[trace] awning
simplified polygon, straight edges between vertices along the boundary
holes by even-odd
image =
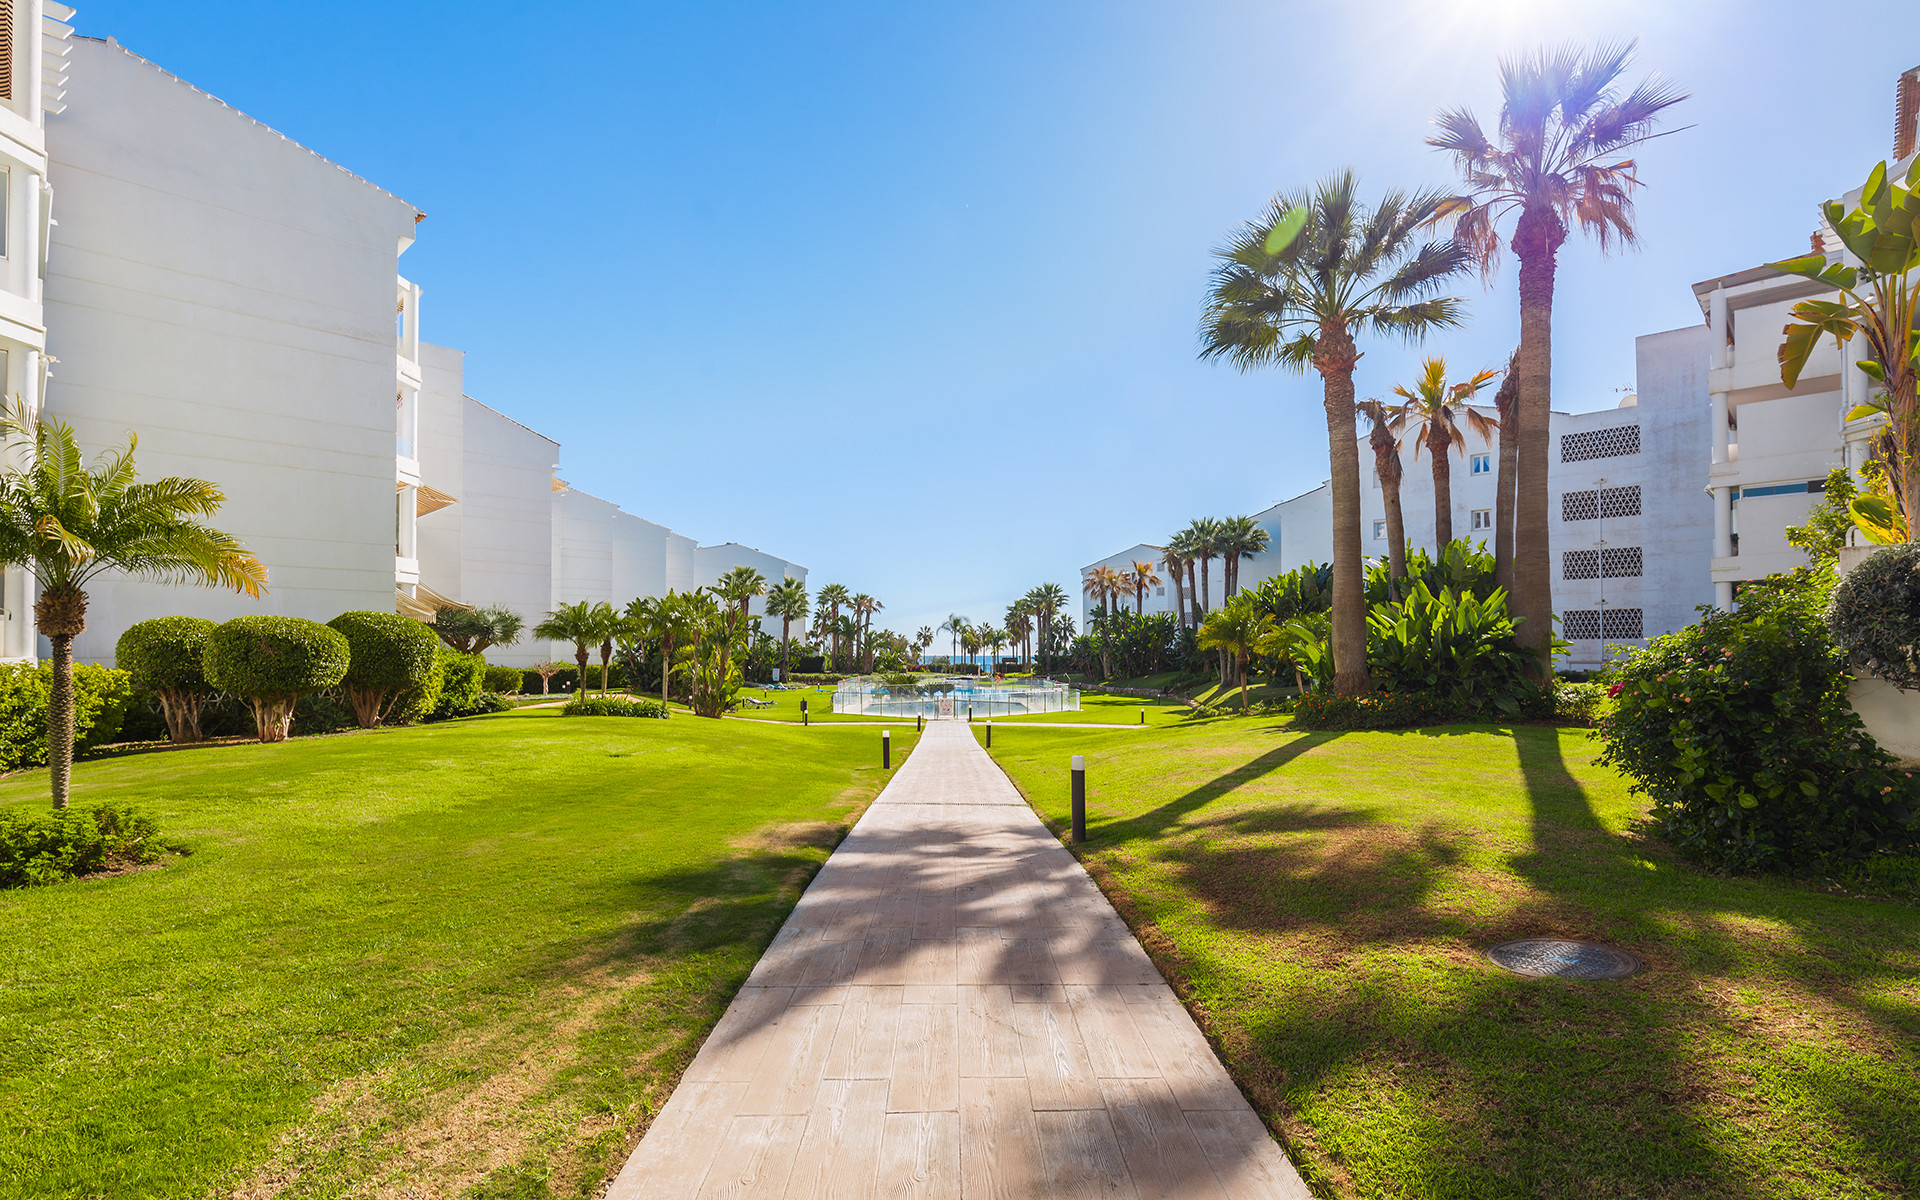
[[[444,596],[423,585],[416,584],[412,596],[396,587],[396,612],[426,622],[431,622],[439,610],[450,608],[463,611],[472,611],[472,606],[459,603]]]

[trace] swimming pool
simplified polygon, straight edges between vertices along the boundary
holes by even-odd
[[[888,684],[866,679],[843,679],[832,696],[832,712],[862,715],[965,719],[1080,710],[1080,692],[1067,684],[1045,680],[995,685],[963,678],[947,679],[928,677],[911,684]]]

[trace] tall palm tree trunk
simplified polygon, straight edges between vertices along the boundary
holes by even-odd
[[[1201,613],[1211,610],[1210,597],[1210,568],[1211,556],[1204,556],[1199,560],[1200,577]]]
[[[1494,525],[1495,583],[1512,597],[1516,471],[1519,445],[1515,416],[1518,384],[1517,373],[1517,351],[1509,360],[1507,375],[1494,399],[1499,423]]]
[[[669,702],[669,679],[673,642],[671,638],[663,640],[662,649],[661,699],[663,707]]]
[[[1386,528],[1389,544],[1390,579],[1395,581],[1395,590],[1399,591],[1398,582],[1406,579],[1406,541],[1400,477],[1396,471],[1391,479],[1382,473],[1382,486]]]
[[[1519,262],[1521,332],[1518,356],[1517,415],[1519,430],[1516,462],[1513,579],[1514,613],[1520,620],[1515,639],[1537,656],[1536,676],[1544,681],[1550,674],[1552,609],[1547,486],[1551,368],[1552,309],[1557,250],[1567,236],[1564,227],[1550,210],[1528,209],[1517,222],[1512,244]]]
[[[1443,425],[1436,424],[1431,427],[1426,441],[1432,457],[1432,470],[1435,504],[1436,557],[1442,554],[1453,539],[1453,513],[1451,500],[1449,451],[1451,439]]]
[[[1173,590],[1173,601],[1177,622],[1177,627],[1183,629],[1187,627],[1187,617],[1182,585],[1181,568],[1177,563],[1169,565],[1169,581]]]
[[[1366,661],[1366,615],[1362,551],[1358,443],[1355,434],[1356,411],[1352,376],[1358,355],[1346,325],[1324,322],[1312,361],[1322,380],[1331,459],[1332,552],[1331,640],[1335,666],[1334,691],[1341,696],[1359,696],[1371,691]]]

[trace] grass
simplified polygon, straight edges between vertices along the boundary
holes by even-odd
[[[834,685],[813,685],[794,690],[765,690],[748,684],[740,690],[741,707],[733,715],[765,721],[797,722],[801,721],[800,702],[804,699],[808,705],[808,721],[814,723],[894,723],[899,720],[852,714],[843,715],[831,712]],[[771,702],[771,708],[756,708],[745,705],[746,698]],[[912,718],[906,718],[906,723],[911,726]]]
[[[1190,710],[1185,704],[1087,692],[1081,692],[1081,710],[1071,712],[1037,713],[1014,716],[995,716],[995,723],[1043,723],[1138,725],[1142,708],[1146,711],[1146,725],[1159,726],[1187,721]]]
[[[1578,729],[1462,727],[1395,733],[1294,733],[1275,720],[1233,718],[1150,730],[1124,740],[1094,733],[997,731],[993,753],[1053,827],[1066,828],[1069,754],[1088,757],[1090,839],[1079,851],[1212,1035],[1231,1069],[1320,1195],[1374,1197],[1874,1197],[1920,1193],[1920,909],[1776,879],[1721,879],[1699,872],[1635,830],[1645,807],[1593,759],[1598,746]],[[1632,949],[1651,969],[1622,982],[1580,983],[1517,978],[1483,958],[1491,944],[1534,934],[1591,938]]]
[[[559,717],[552,709],[430,727],[136,756],[78,766],[76,801],[133,801],[193,852],[158,869],[0,895],[0,1196],[414,1195],[573,1196],[589,1194],[624,1155],[832,845],[884,780],[865,743],[740,722]],[[0,781],[0,804],[44,805],[44,775]],[[901,757],[913,744],[911,728],[894,732]]]

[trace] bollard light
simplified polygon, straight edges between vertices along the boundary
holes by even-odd
[[[1071,759],[1071,776],[1072,842],[1077,844],[1085,841],[1085,764],[1083,755],[1073,755]]]
[[[973,707],[970,703],[968,709],[968,715],[967,719],[970,724],[974,720]]]
[[[803,727],[809,725],[808,701],[803,698],[800,702],[800,709],[802,718]]]
[[[990,750],[992,743],[992,733],[993,727],[990,719],[985,722],[985,748]]]
[[[916,733],[923,732],[924,724],[924,712],[916,714]]]
[[[890,769],[890,730],[883,729],[882,738],[882,747],[883,769]]]

